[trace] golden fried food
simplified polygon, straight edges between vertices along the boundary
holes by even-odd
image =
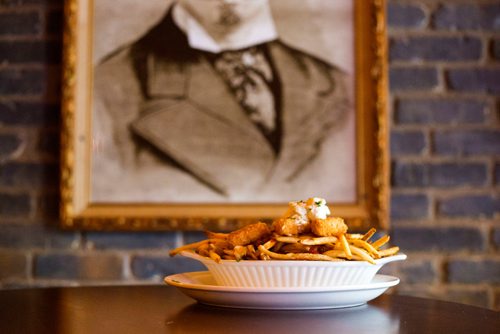
[[[311,225],[315,220],[328,218],[327,217],[330,212],[325,200],[320,198],[310,198],[306,201],[289,202],[287,210],[283,216],[275,221],[273,225],[274,231],[276,234],[284,236],[296,236],[305,233],[309,233],[311,229]]]
[[[399,252],[399,247],[381,249],[389,240],[389,236],[383,236],[377,240],[371,241],[376,231],[372,228],[364,234],[351,234],[347,233],[348,228],[343,219],[338,217],[329,217],[330,212],[324,200],[319,198],[311,198],[305,201],[290,202],[288,209],[282,217],[277,219],[271,225],[261,222],[248,225],[230,233],[205,232],[208,239],[191,244],[182,246],[170,251],[171,257],[182,251],[192,251],[218,262],[222,260],[296,260],[319,261],[366,261],[374,265],[376,259],[394,255]]]
[[[317,219],[312,221],[311,226],[312,231],[315,235],[327,237],[328,236],[335,236],[346,233],[348,229],[347,225],[345,224],[343,219],[339,217],[328,217],[325,219]]]
[[[293,217],[281,218],[274,222],[273,227],[276,234],[286,236],[296,236],[300,234],[305,233],[310,230],[310,222],[305,218],[298,216],[291,216]]]
[[[243,246],[247,245],[264,238],[271,234],[271,230],[267,224],[262,222],[252,224],[248,225],[238,230],[232,232],[227,235],[227,240],[233,247],[238,246]]]

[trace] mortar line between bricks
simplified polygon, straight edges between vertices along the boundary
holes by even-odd
[[[34,263],[35,257],[33,253],[33,251],[29,251],[27,252],[26,253],[26,259],[27,263],[26,270],[26,276],[28,280],[33,280],[34,278]]]
[[[453,70],[500,70],[500,64],[496,63],[478,64],[478,59],[468,61],[449,61],[444,60],[436,61],[424,61],[420,60],[416,61],[409,61],[391,60],[390,64],[391,70],[402,69],[436,69],[444,71]]]
[[[58,157],[48,155],[40,154],[33,154],[36,152],[30,152],[32,156],[22,156],[16,159],[15,162],[13,160],[12,162],[16,164],[43,164],[51,166],[53,165],[57,165],[59,161]]]
[[[23,5],[12,5],[12,7],[6,6],[1,6],[0,4],[0,14],[17,14],[22,13],[22,14],[26,13],[35,12],[43,12],[43,10],[44,6],[40,4],[38,5],[32,5],[27,4]]]
[[[399,4],[414,4],[419,3],[424,4],[429,7],[426,8],[433,9],[438,8],[439,5],[444,4],[449,4],[450,2],[449,1],[439,0],[440,1],[432,0],[397,0],[398,5]],[[479,4],[483,5],[492,4],[496,4],[498,0],[474,0],[473,4]],[[460,4],[468,4],[472,2],[469,0],[458,0],[458,1],[451,2],[453,3]]]
[[[401,156],[394,160],[394,162],[408,163],[411,163],[420,165],[424,165],[431,164],[429,165],[440,164],[457,164],[455,165],[472,164],[476,163],[479,164],[485,164],[489,165],[491,163],[495,164],[495,159],[490,156],[466,156],[462,157],[446,156],[432,156],[428,157],[416,156]]]
[[[0,72],[17,71],[34,71],[36,70],[40,72],[50,72],[50,68],[60,67],[62,65],[58,63],[51,64],[49,63],[46,64],[38,62],[33,62],[29,63],[10,63],[7,65],[0,67]],[[2,97],[12,98],[18,96],[13,94],[11,95],[6,94]],[[36,96],[35,94],[31,94],[32,96]],[[40,95],[44,98],[46,96]]]
[[[457,124],[433,123],[430,122],[425,124],[415,123],[403,123],[394,123],[394,130],[421,130],[424,128],[431,130],[438,130],[457,131]],[[488,129],[498,130],[498,126],[495,124],[493,124],[486,119],[483,123],[477,123],[471,124],[463,123],[459,124],[461,131],[489,130]]]
[[[122,267],[123,265],[122,272],[122,279],[127,280],[128,280],[134,277],[132,272],[131,265],[131,260],[130,253],[124,252],[122,255]]]
[[[50,106],[51,105],[55,105],[59,106],[59,102],[48,102],[46,101],[44,96],[29,94],[31,95],[0,95],[0,103],[35,103],[37,104]]]
[[[399,91],[391,94],[396,101],[402,99],[412,99],[429,100],[433,101],[436,100],[459,99],[459,101],[470,100],[478,101],[482,101],[486,100],[492,103],[497,99],[496,95],[489,94],[482,92],[471,92],[449,91],[444,92],[434,93],[430,95],[429,92],[415,91]]]
[[[391,221],[389,226],[398,227],[429,227],[433,228],[438,227],[464,227],[462,226],[470,227],[491,228],[495,227],[495,219],[492,218],[488,219],[459,218],[454,219],[437,217],[436,219],[419,219],[421,220],[403,219],[397,220],[397,222]]]
[[[420,29],[399,29],[389,28],[387,35],[389,39],[393,38],[412,38],[419,37],[435,39],[444,38],[467,38],[469,37],[482,39],[489,32],[484,30],[462,30],[458,31],[450,30],[442,30]],[[488,35],[494,36],[495,32],[491,31]]]
[[[446,198],[450,198],[461,197],[465,195],[469,196],[486,195],[496,195],[495,187],[488,186],[484,188],[479,188],[476,186],[452,187],[447,188],[427,187],[408,187],[403,189],[399,188],[396,189],[398,190],[397,194],[419,194],[423,193],[434,194],[440,197],[440,199]],[[396,194],[395,190],[393,193]],[[403,192],[399,191],[403,190]]]
[[[0,43],[11,42],[62,42],[62,35],[58,34],[47,34],[41,35],[35,34],[28,34],[24,35],[0,35]]]

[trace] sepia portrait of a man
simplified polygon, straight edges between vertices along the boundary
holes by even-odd
[[[106,202],[240,203],[285,202],[291,199],[318,196],[340,202],[354,201],[355,195],[355,120],[353,94],[353,36],[345,33],[352,30],[353,0],[183,0],[155,2],[156,8],[143,17],[134,8],[148,6],[147,2],[124,0],[111,2],[128,16],[139,15],[131,38],[120,38],[100,27],[124,24],[102,0],[95,0],[95,9],[100,11],[94,20],[94,38],[102,44],[94,46],[94,53],[92,126],[94,145],[92,156],[92,200]],[[138,34],[137,22],[144,25]],[[123,36],[126,29],[115,28]]]

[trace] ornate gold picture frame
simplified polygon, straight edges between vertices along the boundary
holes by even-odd
[[[189,3],[197,0],[152,1],[164,9],[141,9],[147,4],[133,0],[122,0],[111,3],[121,11],[116,11],[103,0],[65,0],[63,85],[62,89],[61,220],[63,228],[93,230],[230,230],[256,220],[271,220],[285,212],[287,202],[315,196],[326,198],[333,215],[344,217],[352,230],[364,230],[370,227],[387,228],[389,185],[385,0],[313,0],[309,1],[275,0],[254,2],[267,6],[248,19],[235,2],[209,1],[217,6],[206,10],[220,11],[214,24],[237,27],[248,20],[258,20],[261,35],[241,34],[242,40],[210,39],[210,23],[206,26],[207,36],[193,35],[196,10],[190,12]],[[273,108],[272,114],[260,114],[260,124],[239,97],[241,87],[234,88],[219,64],[220,55],[234,53],[241,46],[243,59],[263,59]],[[240,137],[229,137],[232,133],[241,134],[246,123],[254,125],[253,131],[266,144],[244,143]],[[230,129],[228,124],[236,121],[225,114],[232,105],[243,110],[238,131]],[[117,13],[131,11],[142,20],[150,18],[151,26],[138,28],[137,22],[129,22]],[[220,74],[218,78],[201,78],[203,72]],[[123,33],[128,29],[136,34],[126,39]],[[175,168],[173,177],[163,172]],[[224,93],[232,96],[224,103]],[[258,153],[264,145],[267,153]],[[299,133],[302,140],[293,139]],[[278,159],[288,159],[280,165]]]

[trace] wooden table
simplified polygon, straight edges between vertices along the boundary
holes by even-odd
[[[174,287],[164,286],[110,286],[104,287],[50,288],[0,291],[0,333],[10,334],[31,333],[87,333],[229,333],[276,334],[299,333],[368,333],[372,334],[387,333],[500,333],[500,313],[485,309],[453,303],[403,296],[383,295],[366,305],[343,309],[303,311],[275,311],[232,309],[204,306],[185,296]]]

